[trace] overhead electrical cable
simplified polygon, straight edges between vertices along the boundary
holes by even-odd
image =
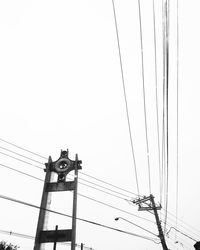
[[[196,232],[200,233],[200,231],[196,229],[190,225],[186,223],[180,219],[177,220],[179,221],[186,225],[186,226],[182,226],[180,223],[179,226],[181,227],[186,231],[191,231],[189,232],[193,234],[197,236],[196,237],[200,238],[200,235],[196,234],[198,233],[194,233],[195,230]],[[176,215],[173,214],[168,211],[167,210],[168,216],[168,221],[172,221],[174,224],[177,224],[173,222],[175,222],[177,221],[170,218],[170,216],[175,217],[176,220],[176,216]],[[169,227],[173,227],[173,225],[171,223],[167,222],[167,224]],[[161,223],[164,224],[164,223],[161,219]],[[147,205],[149,204],[144,203]],[[188,228],[186,228],[187,225]],[[191,229],[189,229],[190,226]],[[161,214],[162,216],[162,211]]]
[[[98,203],[106,206],[109,207],[113,208],[119,211],[120,211],[130,214],[128,215],[132,215],[141,219],[145,220],[154,224],[156,223],[152,221],[142,217],[136,215],[131,213],[131,214],[127,211],[124,210],[122,211],[120,208],[114,207],[110,205],[94,199],[90,197],[80,194],[77,195],[79,195],[86,198],[94,201]],[[40,181],[43,182],[43,180],[34,176],[21,171],[19,171],[11,167],[7,166],[3,164],[0,164],[2,166],[8,168],[8,169],[19,173],[35,179]],[[183,221],[182,220],[178,220],[180,221],[184,224],[188,226],[189,227],[190,227],[194,230],[199,231],[194,228],[193,228],[189,225]],[[192,232],[191,233],[196,235],[196,237],[200,237],[199,235],[186,228],[184,229]],[[174,217],[176,216],[169,212],[167,213]],[[132,201],[130,201],[131,203],[132,205]],[[170,217],[169,220],[171,220]],[[169,223],[166,224],[169,225]],[[181,226],[181,227],[185,228],[182,226]],[[83,184],[82,182],[81,184]],[[92,186],[91,188],[93,188]],[[99,191],[101,191],[100,189]]]
[[[193,238],[199,239],[200,237],[200,235],[197,234],[191,231],[191,230],[184,227],[180,225],[179,224],[179,228],[176,227],[176,223],[172,224],[171,222],[170,224],[168,219],[167,224],[168,228],[174,228],[175,230],[175,240],[177,236],[177,233],[178,231],[181,232],[181,233],[189,236],[188,239],[189,237],[195,239]],[[168,234],[167,232],[166,235]],[[176,230],[177,228],[177,232]]]
[[[82,194],[78,193],[78,195],[90,200],[91,200],[98,203],[111,208],[119,211],[130,215],[136,217],[147,221],[155,224],[154,222],[143,217],[138,216],[132,213],[122,209],[116,207],[100,201],[90,197],[86,196]]]
[[[166,161],[165,138],[166,138],[165,131],[165,80],[163,75],[163,95],[162,112],[162,158],[161,165],[161,197],[161,206],[164,202],[165,203],[163,196],[165,197],[165,177]],[[163,63],[164,65],[164,62]]]
[[[145,228],[140,226],[141,225],[137,225],[137,224],[130,221],[122,217],[118,217],[116,218],[115,219],[115,220],[119,220],[120,219],[124,220],[124,221],[129,223],[147,232],[157,237],[159,236],[157,235],[151,231],[149,231],[149,230]]]
[[[135,155],[134,150],[133,144],[132,133],[130,122],[129,113],[127,97],[126,90],[124,75],[122,59],[121,50],[119,35],[118,28],[117,18],[116,13],[114,0],[112,0],[113,13],[114,15],[115,28],[117,40],[118,49],[119,57],[120,66],[122,82],[123,90],[124,99],[125,103],[126,113],[128,126],[130,142],[131,146],[132,155],[134,167],[136,182],[137,189],[138,195],[138,197],[140,193],[139,190],[139,186],[137,170]]]
[[[46,159],[47,159],[47,158],[39,154],[33,152],[24,148],[17,145],[13,143],[9,142],[8,141],[1,138],[0,137],[0,141],[1,141],[15,147],[22,150],[32,154],[41,158]]]
[[[161,197],[162,203],[163,201],[163,206],[161,206],[166,208],[167,200],[166,202],[167,192],[167,160],[167,147],[166,143],[167,139],[166,130],[167,132],[166,126],[167,128],[167,110],[166,112],[167,108],[167,93],[166,95],[167,89],[166,79],[167,77],[167,73],[166,67],[167,69],[166,56],[166,46],[167,48],[166,41],[166,31],[167,27],[166,20],[166,1],[168,0],[162,0],[162,20],[163,40],[163,93],[162,120],[162,188],[163,198]]]
[[[88,187],[96,190],[104,193],[110,195],[119,199],[121,199],[126,201],[129,199],[121,197],[116,195],[103,190],[95,187],[87,184],[79,181],[78,183],[80,184]],[[72,180],[72,178],[67,177],[67,179]]]
[[[43,180],[39,178],[34,176],[21,171],[15,169],[11,167],[4,164],[0,164],[2,166],[9,169],[10,170],[14,171],[27,176],[41,181],[43,182]],[[114,196],[114,197],[123,199],[124,198],[119,197],[104,191],[88,185],[79,181],[80,184],[85,185],[86,185],[92,188],[108,194]],[[189,225],[183,221],[179,219],[177,220],[181,222],[186,225],[187,225],[187,226],[192,228],[193,227]],[[94,177],[93,177],[90,175],[85,174],[85,175],[95,179],[98,179]],[[176,216],[169,212],[167,213],[170,214],[170,215],[175,217],[176,219]],[[128,201],[127,199],[124,199],[125,200],[129,202],[130,202],[131,205],[132,203],[132,201]],[[124,189],[121,189],[128,192],[130,192]],[[192,229],[197,231],[199,231],[194,228]],[[196,234],[196,236],[200,237],[200,236]],[[191,231],[194,235],[195,233]],[[100,179],[97,180],[101,181]],[[169,220],[171,220],[170,217]],[[188,230],[190,229],[185,229]],[[81,171],[80,173],[82,173]],[[85,181],[87,181],[86,179]],[[183,227],[182,225],[181,227]],[[95,183],[94,184],[95,186]]]
[[[105,184],[113,187],[122,191],[126,192],[135,196],[137,195],[137,194],[122,188],[107,182],[99,179],[99,178],[94,177],[81,171],[80,174],[81,174],[96,180]]]
[[[110,191],[116,193],[120,195],[125,196],[129,198],[131,197],[129,196],[116,191],[103,186],[90,181],[84,179],[80,177],[79,178],[79,179],[87,182],[91,184],[99,187]],[[70,176],[73,176],[73,174],[70,174]]]
[[[82,178],[79,177],[79,179],[89,183],[97,186],[110,191],[114,193],[116,193],[120,195],[125,196],[129,198],[131,197],[127,195],[116,191],[108,188],[104,186],[102,186],[93,182],[91,182]],[[6,156],[19,161],[32,166],[43,170],[45,169],[43,168],[33,164],[26,161],[24,161],[20,159],[4,153],[2,152],[0,152],[0,154],[2,154]],[[103,192],[104,191],[96,188],[93,189],[96,189]],[[124,198],[118,196],[118,197],[119,198],[124,199]],[[80,183],[84,185],[86,185],[86,184],[79,182]],[[106,192],[104,193],[108,193],[108,194],[110,193]],[[115,196],[117,197],[116,195],[112,195]],[[136,193],[135,196],[137,196]],[[88,184],[87,186],[89,186]]]
[[[130,198],[130,194],[129,196],[127,195],[117,191],[95,183],[84,179],[80,177],[78,178],[84,181],[97,186],[110,191],[117,194],[128,197],[129,198]],[[43,170],[45,169],[41,167],[36,165],[20,159],[12,156],[8,154],[1,152],[0,153],[1,154],[2,154],[6,156],[16,160],[32,166],[38,168],[42,170]],[[114,187],[121,190],[134,195],[135,196],[137,196],[137,194],[131,192],[116,186],[101,180],[91,176],[90,177],[104,183],[106,183],[106,184]],[[85,174],[81,172],[83,175],[88,176],[90,175]]]
[[[166,46],[167,44],[166,51],[166,63],[167,68],[166,89],[167,87],[166,96],[167,94],[166,98],[167,104],[166,102],[167,113],[166,111],[167,119],[167,129],[166,133],[167,137],[166,139],[167,147],[167,164],[166,162],[167,170],[167,176],[166,191],[167,189],[166,198],[166,211],[168,211],[169,192],[169,1],[167,0],[167,14],[166,12],[167,17],[166,24],[167,24],[166,37]],[[167,222],[167,214],[166,212],[165,223]]]
[[[147,123],[147,119],[146,102],[146,95],[145,86],[144,69],[144,63],[143,46],[143,39],[142,22],[141,15],[140,0],[138,0],[138,4],[139,18],[140,36],[141,54],[141,59],[142,73],[142,77],[143,95],[143,102],[144,110],[145,128],[146,146],[147,156],[148,172],[149,188],[149,192],[151,195],[151,174],[150,167],[149,150],[148,134]]]
[[[136,194],[131,192],[127,190],[116,186],[112,184],[99,179],[88,174],[81,172],[79,173],[82,174],[86,176],[94,179],[100,182],[104,183],[113,187],[121,190],[131,194],[136,195]],[[15,169],[10,167],[3,164],[0,164],[7,168],[11,170],[25,175],[41,181],[43,182],[43,180],[34,176],[31,176],[31,175],[21,171],[19,171]],[[179,221],[186,225],[194,230],[198,231],[198,230],[194,228],[190,225],[189,225],[180,219],[177,220]],[[169,212],[166,212],[169,214],[175,217],[176,217],[176,216]],[[41,167],[38,166],[32,165],[39,168]],[[47,159],[47,157],[42,157],[45,159]],[[10,156],[6,154],[7,156],[11,157],[13,156]],[[22,148],[18,146],[16,146],[19,148]],[[25,163],[29,164],[30,163],[24,162]],[[25,150],[28,151],[30,150]],[[19,158],[18,160],[20,160]],[[42,167],[41,169],[43,169]],[[86,179],[85,181],[87,181]],[[187,230],[189,230],[188,228]],[[132,205],[132,202],[131,203]]]
[[[178,219],[179,227],[179,231],[180,229],[180,228],[184,230],[185,231],[189,232],[191,234],[196,235],[194,236],[200,238],[200,231],[197,229],[196,229],[190,225],[180,219]],[[168,213],[168,220],[167,225],[170,227],[176,227],[176,215],[174,215],[169,212]],[[173,216],[175,219],[170,218],[170,216]],[[160,221],[163,223],[165,222]]]
[[[33,178],[42,182],[44,182],[44,180],[40,178],[34,176],[24,172],[11,167],[4,164],[1,164],[0,162],[0,166],[4,166],[3,167],[16,172],[32,178]],[[94,187],[93,187],[81,182],[79,182],[80,184],[85,185],[89,187],[97,190],[110,195],[115,197],[118,198],[125,200],[126,200],[126,199],[115,195],[104,191],[100,189],[98,189]]]
[[[138,216],[125,210],[119,208],[115,206],[110,205],[107,203],[105,203],[101,201],[95,199],[87,196],[80,193],[77,193],[78,195],[93,201],[95,202],[111,208],[122,212],[136,217],[150,222],[155,223],[143,217]],[[41,179],[32,175],[26,173],[22,171],[17,170],[13,168],[0,163],[0,166],[2,166],[8,169],[16,172],[20,174],[22,174],[31,178],[33,178],[39,181],[43,182],[45,181]]]
[[[0,152],[0,154],[4,155],[11,158],[16,160],[27,164],[32,166],[43,170],[44,168],[41,167],[26,161],[20,159],[15,157],[2,152]]]
[[[166,92],[166,175],[165,180],[166,178],[165,186],[166,184],[165,203],[165,209],[167,212],[168,208],[168,197],[169,177],[169,93],[168,95],[169,91],[169,1],[167,0],[165,0],[164,5],[164,21],[165,23],[164,36],[165,34],[164,39],[165,67],[165,72]],[[167,213],[166,211],[165,218],[165,224],[164,231],[166,231]]]
[[[17,172],[21,174],[23,174],[29,177],[33,178],[42,182],[43,182],[43,180],[34,176],[21,171],[19,171],[11,167],[7,166],[3,164],[0,164],[0,165],[9,169],[10,170]],[[198,231],[198,230],[194,228],[190,225],[189,225],[183,221],[179,219],[177,220],[179,221],[186,225],[188,228],[184,227],[185,226],[179,225],[182,227],[183,227],[184,230],[189,231],[193,234],[197,236],[195,237],[200,237],[197,233],[195,233],[192,231],[193,230]],[[145,219],[147,218],[139,217],[140,218],[146,220],[155,224],[153,221],[149,220]],[[169,214],[174,217],[176,218],[177,217],[168,211],[168,215]],[[95,200],[93,198],[89,197],[87,197],[87,199],[90,199],[93,200],[91,199]],[[101,203],[99,200],[98,203]],[[130,200],[131,204],[133,203]],[[171,219],[169,218],[169,220],[173,220]],[[105,204],[108,205],[109,207],[109,204]],[[166,224],[169,225],[169,223]],[[191,228],[192,228],[192,230],[191,229],[188,229]],[[172,227],[172,224],[171,225]]]
[[[16,172],[21,174],[35,179],[43,182],[45,181],[39,178],[24,172],[19,170],[16,170],[16,169],[6,165],[0,163],[0,167],[1,166],[8,169]]]
[[[170,227],[169,231],[167,233],[168,235],[171,230],[172,229],[173,229],[185,236],[192,240],[196,242],[197,241],[199,240],[195,239],[187,234],[181,231],[174,227]]]
[[[8,169],[19,173],[35,179],[39,180],[43,182],[43,180],[39,178],[21,171],[15,169],[11,167],[7,166],[4,164],[0,164],[2,166],[8,168]],[[79,172],[82,174],[86,176],[107,184],[114,187],[122,190],[131,194],[137,195],[127,190],[123,189],[120,188],[107,182],[101,180],[97,178],[92,176],[85,173]],[[178,221],[183,223],[184,224],[188,227],[187,229],[185,228],[185,230],[189,230],[189,228],[192,228],[193,230],[198,231],[198,230],[194,228],[190,225],[189,225],[183,221],[179,219],[178,220]],[[167,213],[176,218],[176,215],[174,215],[168,211]],[[199,235],[195,233],[190,230],[190,231],[198,237],[200,237]],[[10,156],[6,154],[6,156],[12,157]],[[184,227],[184,226],[179,225],[182,227]],[[30,163],[24,162],[28,164]],[[130,203],[131,204],[132,204],[131,200]],[[170,217],[169,220],[171,220]],[[19,158],[18,160],[20,160]],[[39,167],[38,165],[37,167]],[[42,167],[41,169],[43,169]],[[85,181],[87,181],[86,179]],[[81,184],[83,184],[82,182]],[[93,188],[92,186],[91,188]],[[94,189],[96,189],[95,187]],[[102,191],[103,193],[103,190]]]
[[[160,132],[159,115],[158,98],[158,76],[157,55],[157,44],[156,39],[157,41],[156,30],[156,20],[155,9],[155,5],[154,0],[153,1],[153,21],[154,39],[154,55],[155,73],[155,87],[156,105],[156,122],[157,138],[158,156],[159,175],[159,179],[160,197],[160,204],[161,202],[161,193],[162,191],[161,182],[162,176],[161,178],[162,173],[161,166],[161,155],[160,138]]]
[[[177,25],[176,29],[177,37],[177,44],[176,48],[177,52],[176,59],[176,65],[177,73],[176,71],[177,81],[177,91],[176,102],[177,100],[176,106],[177,110],[176,119],[176,126],[177,124],[176,131],[176,169],[176,228],[178,225],[178,211],[179,193],[179,0],[177,0],[177,21],[176,19]]]
[[[155,241],[159,239],[154,239],[149,237],[136,234],[116,228],[112,227],[99,223],[89,220],[77,217],[76,216],[76,220],[78,220],[87,223],[97,226],[105,228],[119,232],[127,234],[138,237],[148,240],[152,240]],[[6,200],[13,202],[30,207],[38,209],[42,209],[55,214],[63,216],[70,218],[72,218],[72,216],[54,210],[42,208],[39,206],[26,202],[16,199],[6,196],[0,194],[0,198]],[[160,243],[154,242],[158,244]]]
[[[183,247],[182,248],[186,249],[186,245],[187,245],[187,249],[191,249],[191,243],[189,243],[184,239],[180,236],[188,237],[187,238],[194,241],[198,241],[193,238],[195,237],[192,237],[188,234],[183,231],[180,230],[176,231],[175,230],[171,231],[172,227],[174,229],[176,228],[172,226],[168,228],[167,227],[166,238],[169,240],[173,241],[174,244],[179,244]],[[176,245],[177,250],[178,249],[178,245]]]
[[[185,249],[190,250],[191,250],[191,243],[187,242],[186,240],[181,237],[180,238],[180,233],[177,238],[177,241],[173,236],[173,239],[171,235],[168,235],[167,238],[172,241],[173,241],[173,243],[174,245],[172,249],[182,249],[187,250]],[[179,248],[180,247],[182,248]]]
[[[19,156],[27,159],[42,165],[44,165],[44,163],[40,162],[29,157],[23,155],[11,150],[4,147],[0,146],[0,148],[11,153],[15,154]]]
[[[80,174],[84,175],[88,177],[96,180],[105,184],[113,187],[120,190],[131,194],[135,196],[139,195],[130,191],[105,181],[91,175],[85,173],[81,171]],[[44,159],[48,161],[48,157],[45,157],[40,154],[35,153],[27,149],[10,142],[1,138],[0,139],[1,141],[6,142],[6,143],[15,147],[21,149],[25,151],[33,154],[34,155],[39,156]],[[18,154],[17,152],[9,150],[8,148],[2,147],[2,149],[3,149],[10,152],[14,154],[16,154],[22,157],[38,163],[43,165],[45,164],[41,162],[37,162],[35,159],[24,156],[26,155]],[[33,164],[23,161],[18,158],[12,156],[4,153],[1,153],[7,156],[16,160],[21,161],[28,164],[33,166],[37,168],[43,169],[43,168]]]

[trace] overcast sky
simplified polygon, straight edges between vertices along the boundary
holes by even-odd
[[[77,0],[73,1],[37,0],[0,0],[0,114],[1,118],[0,129],[0,138],[46,157],[51,155],[54,161],[59,158],[61,149],[69,149],[69,157],[73,160],[77,152],[83,163],[79,174],[80,182],[87,184],[82,178],[97,184],[97,180],[84,176],[82,172],[132,192],[127,199],[131,200],[137,193],[137,186],[130,144],[119,58],[112,5],[112,0]],[[178,228],[193,239],[192,240],[180,233],[175,236],[174,229],[170,231],[167,241],[169,249],[193,249],[194,241],[200,239],[199,165],[199,151],[200,129],[199,108],[200,104],[199,69],[200,42],[199,29],[200,18],[199,13],[200,2],[196,0],[189,1],[183,0],[179,2],[179,182],[178,215],[179,219]],[[115,3],[127,97],[140,192],[141,195],[149,195],[148,172],[145,135],[142,84],[141,57],[138,9],[138,0],[116,0]],[[156,238],[151,234],[123,220],[114,221],[114,217],[121,217],[157,234],[154,216],[147,212],[139,212],[137,207],[126,201],[83,185],[79,182],[78,210],[76,216],[136,234]],[[143,33],[145,87],[152,190],[156,202],[160,202],[156,115],[153,17],[152,0],[141,0],[141,13]],[[176,44],[177,38],[176,29],[177,1],[170,1],[170,32],[169,49],[170,53],[169,88],[169,211],[167,229],[175,225],[176,203],[176,106],[176,86],[177,82],[176,65]],[[96,250],[122,250],[126,249],[149,250],[162,249],[161,244],[156,244],[152,241],[81,222],[77,222],[77,244],[83,243]],[[0,194],[40,206],[43,182],[1,166]],[[1,199],[0,229],[35,236],[39,210]],[[40,169],[10,157],[15,157],[41,167],[42,165],[6,150],[10,150],[43,163],[48,161],[20,149],[0,140],[0,163],[44,180],[45,173]],[[158,74],[158,90],[159,120],[161,126],[162,102],[162,2],[155,0]],[[51,209],[68,214],[72,214],[71,194],[53,194]],[[67,229],[71,228],[71,219],[49,214],[48,229],[54,229],[57,223],[60,228]],[[1,234],[0,239],[17,244],[26,250],[33,249],[34,241]],[[82,196],[83,195],[126,211],[126,213],[112,208]],[[58,249],[71,249],[68,247],[59,245]],[[113,191],[114,187],[106,186]]]

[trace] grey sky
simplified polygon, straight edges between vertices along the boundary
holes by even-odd
[[[8,0],[0,2],[0,81],[1,85],[0,98],[1,131],[0,137],[47,157],[51,155],[54,160],[58,159],[61,149],[69,149],[71,160],[77,152],[82,162],[83,172],[136,193],[137,189],[131,152],[119,61],[112,5],[112,1],[101,0],[69,1]],[[179,218],[190,225],[179,228],[199,241],[200,235],[197,231],[200,221],[198,214],[200,209],[198,182],[200,174],[199,166],[199,104],[199,70],[198,66],[199,52],[199,1],[184,1],[179,2],[180,52],[179,63],[179,80],[180,84],[179,101],[180,108],[179,125],[180,144],[179,159]],[[130,118],[141,195],[148,195],[148,175],[144,123],[138,7],[136,0],[115,0],[116,10]],[[159,203],[159,175],[156,130],[154,58],[152,1],[141,0],[141,8],[143,31],[144,61],[147,113],[152,189],[155,199]],[[83,223],[78,221],[77,230],[77,243],[82,243],[96,250],[119,250],[135,248],[139,250],[161,249],[161,245],[157,245],[153,242]],[[170,92],[170,119],[169,202],[169,211],[175,215],[176,165],[176,2],[170,1]],[[79,195],[78,200],[78,217],[84,218],[134,233],[151,237],[146,232],[123,221],[114,221],[115,217],[121,216],[157,234],[157,229],[155,224],[99,204]],[[42,192],[42,182],[27,177],[2,167],[1,171],[0,194],[5,195],[39,205]],[[37,210],[0,199],[0,229],[31,235],[35,234],[38,212]],[[136,206],[79,184],[79,193],[155,222],[154,216],[146,212],[138,212]],[[158,97],[160,106],[162,99],[162,1],[155,0],[156,14],[158,74]],[[1,154],[0,163],[10,166],[43,179],[45,172]],[[65,195],[52,196],[52,209],[71,214],[71,194]],[[178,233],[176,241],[180,242],[175,244],[174,232],[171,232],[170,237],[167,241],[170,249],[183,249],[192,249],[194,242]],[[22,249],[33,249],[33,241],[1,235],[0,238],[20,245]],[[62,217],[49,215],[49,227],[53,228],[57,222],[61,228],[69,228],[71,224],[70,220]],[[33,158],[44,163],[44,159],[29,154],[0,141],[1,146]],[[175,225],[175,218],[169,216],[169,225]],[[161,122],[161,109],[159,109],[159,116]],[[192,229],[197,235],[192,234]],[[61,245],[59,249],[65,249]],[[2,148],[0,151],[6,153]]]

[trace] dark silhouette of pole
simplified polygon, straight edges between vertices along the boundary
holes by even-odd
[[[57,235],[58,225],[56,225],[55,230],[55,237],[53,250],[56,250],[57,240]]]
[[[163,249],[164,250],[168,250],[165,240],[165,239],[161,225],[158,214],[154,199],[154,196],[152,195],[150,195],[150,200],[152,204],[152,206],[156,220],[157,225],[159,234],[159,238],[160,238]]]
[[[52,174],[49,169],[52,161],[51,157],[49,157],[48,163],[46,165],[46,175],[44,183],[43,193],[40,207],[39,217],[38,221],[36,234],[35,241],[34,250],[40,250],[41,248],[41,244],[39,238],[40,240],[40,233],[43,228],[45,223],[45,219],[46,211],[44,208],[47,208],[49,194],[46,190],[47,183],[49,183],[51,178],[51,174]]]
[[[74,173],[75,173],[74,178],[74,183],[75,185],[74,189],[73,204],[73,208],[72,225],[72,235],[71,246],[71,250],[75,250],[76,244],[76,223],[77,207],[77,193],[78,177],[78,155],[76,154],[75,170]]]

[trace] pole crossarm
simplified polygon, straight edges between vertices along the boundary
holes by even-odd
[[[161,205],[158,205],[158,206],[155,204],[154,197],[151,193],[150,196],[144,196],[143,198],[139,198],[133,201],[134,204],[138,205],[138,210],[141,211],[147,211],[152,210],[154,213],[158,230],[159,234],[158,237],[160,238],[163,249],[164,250],[168,250],[168,247],[167,247],[164,235],[161,224],[157,211],[161,209],[162,208]]]

